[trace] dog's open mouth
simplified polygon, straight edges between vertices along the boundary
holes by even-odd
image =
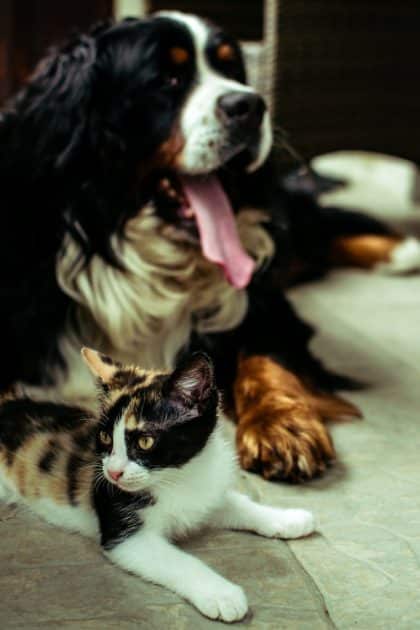
[[[164,174],[158,181],[158,193],[160,198],[165,198],[167,208],[176,219],[176,228],[184,231],[199,240],[204,257],[222,268],[226,278],[230,284],[239,289],[246,287],[250,282],[255,265],[254,261],[247,253],[243,247],[238,234],[234,212],[230,202],[221,184],[218,176],[214,173],[197,176],[178,175],[172,172]]]

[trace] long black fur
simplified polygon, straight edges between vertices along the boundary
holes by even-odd
[[[76,37],[61,47],[53,49],[41,62],[27,84],[0,114],[0,189],[2,210],[0,228],[0,330],[2,354],[0,388],[18,380],[38,384],[49,382],[43,366],[62,363],[57,343],[72,312],[72,302],[57,285],[55,266],[64,237],[69,232],[81,245],[85,256],[99,255],[111,265],[121,264],[110,247],[110,236],[121,232],[126,222],[151,196],[147,165],[157,146],[169,137],[177,110],[189,87],[187,81],[178,86],[176,99],[170,98],[163,71],[155,53],[158,41],[171,39],[188,50],[192,45],[187,29],[178,24],[176,34],[170,21],[162,18],[126,22]],[[308,372],[325,387],[337,384],[308,352],[311,329],[300,320],[282,293],[287,281],[288,266],[295,253],[309,260],[321,271],[326,267],[325,254],[332,239],[339,234],[384,233],[386,228],[357,214],[319,208],[313,195],[291,193],[277,176],[270,159],[259,172],[245,177],[233,162],[230,171],[222,174],[226,188],[235,206],[259,204],[271,211],[271,230],[277,245],[277,253],[271,267],[258,275],[250,288],[250,310],[244,323],[234,333],[197,340],[199,347],[206,346],[216,358],[229,336],[233,371],[238,350],[270,352],[289,367],[303,373]],[[291,331],[286,335],[273,335],[278,329]],[[277,339],[276,348],[268,342]]]

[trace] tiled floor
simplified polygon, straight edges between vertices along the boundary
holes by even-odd
[[[332,428],[339,456],[337,464],[324,478],[301,487],[266,483],[251,475],[243,475],[242,483],[257,499],[279,505],[310,507],[319,518],[319,533],[307,539],[288,543],[261,539],[250,534],[205,532],[185,546],[246,589],[253,615],[242,625],[251,628],[279,630],[319,630],[329,628],[420,630],[420,277],[389,278],[354,272],[336,272],[326,281],[296,290],[292,297],[303,315],[324,331],[315,339],[316,350],[329,364],[370,384],[369,388],[351,396],[364,410],[365,420],[337,425]],[[162,629],[183,630],[226,627],[206,620],[175,595],[121,572],[103,560],[93,543],[45,525],[32,516],[9,506],[0,508],[0,628],[96,630]]]

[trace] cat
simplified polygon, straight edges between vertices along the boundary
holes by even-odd
[[[97,416],[80,408],[5,395],[0,407],[0,494],[4,499],[22,501],[49,522],[99,539],[105,555],[116,565],[149,581],[167,587],[188,601],[207,617],[233,623],[245,617],[248,609],[246,597],[241,587],[228,581],[171,542],[202,526],[251,531],[266,537],[295,538],[308,535],[314,530],[314,518],[309,511],[294,509],[283,510],[258,504],[234,489],[237,467],[233,447],[223,438],[219,416],[219,396],[210,359],[204,353],[195,353],[183,359],[173,372],[146,370],[133,366],[125,366],[92,349],[82,348],[82,356],[97,380],[99,404]]]

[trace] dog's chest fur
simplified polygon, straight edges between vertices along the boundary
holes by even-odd
[[[192,331],[213,332],[232,329],[240,323],[245,315],[248,303],[246,291],[236,289],[229,284],[218,267],[204,259],[199,249],[170,239],[165,231],[165,226],[153,213],[142,210],[137,217],[127,224],[125,239],[114,239],[112,245],[125,270],[116,269],[96,255],[84,266],[77,244],[68,237],[57,261],[57,278],[62,290],[72,298],[75,311],[69,321],[77,320],[77,325],[69,323],[60,341],[60,347],[66,366],[65,371],[49,368],[54,384],[50,391],[42,388],[42,396],[60,397],[69,400],[91,399],[94,391],[92,381],[82,364],[79,352],[81,345],[95,346],[125,363],[140,363],[146,368],[173,368],[177,354],[188,342]],[[274,250],[273,242],[263,226],[266,217],[261,211],[248,209],[240,212],[237,218],[238,230],[244,246],[255,259],[258,267],[272,255]],[[35,396],[40,392],[31,388],[30,393]]]

